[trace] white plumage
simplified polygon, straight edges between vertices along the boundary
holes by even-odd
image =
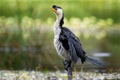
[[[61,29],[59,24],[61,19],[62,19],[62,15],[59,15],[57,12],[56,18],[57,18],[55,23],[54,26],[54,45],[58,54],[61,58],[65,60],[69,60],[70,54],[69,56],[70,53],[64,49],[63,45],[62,44],[59,40],[60,32],[61,34]],[[58,12],[62,14],[62,10],[60,9],[58,9]]]

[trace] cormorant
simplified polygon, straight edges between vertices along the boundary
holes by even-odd
[[[79,39],[78,39],[72,31],[65,27],[63,27],[64,21],[64,14],[62,8],[58,6],[54,5],[52,7],[52,11],[55,13],[56,17],[56,21],[54,25],[54,45],[59,56],[61,56],[64,60],[64,67],[67,71],[68,69],[68,67],[72,67],[73,64],[74,66],[75,62],[76,64],[79,58],[83,64],[85,62],[87,61],[95,65],[99,66],[103,66],[104,64],[104,63],[95,59],[91,58],[87,56],[85,51],[83,49]]]

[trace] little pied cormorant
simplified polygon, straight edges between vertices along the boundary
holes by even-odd
[[[76,64],[79,58],[83,64],[85,62],[87,61],[95,65],[99,66],[103,66],[104,64],[103,62],[96,60],[87,56],[86,55],[85,51],[83,49],[81,44],[79,40],[75,35],[75,34],[71,32],[68,28],[64,27],[63,28],[64,20],[64,15],[61,7],[54,5],[52,7],[52,11],[55,13],[56,17],[56,21],[54,25],[54,45],[59,56],[60,55],[64,60],[64,66],[67,71],[68,67],[69,67],[75,64],[75,62]]]

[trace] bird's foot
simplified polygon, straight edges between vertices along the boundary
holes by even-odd
[[[64,60],[63,64],[64,62],[64,66],[65,70],[67,70],[68,72],[68,68],[71,67],[71,61],[65,60]]]

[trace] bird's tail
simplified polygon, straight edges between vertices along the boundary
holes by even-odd
[[[100,60],[95,59],[90,57],[86,57],[86,61],[87,61],[96,66],[103,67],[107,66],[106,65],[106,63]]]

